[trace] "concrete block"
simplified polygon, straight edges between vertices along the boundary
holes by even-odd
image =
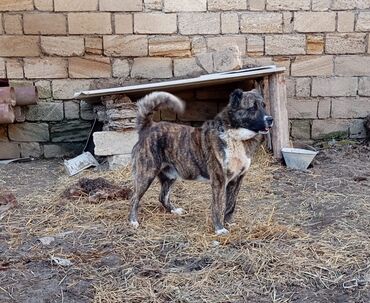
[[[101,132],[96,132],[93,134],[93,138],[95,146],[95,154],[101,156],[106,156],[126,154],[130,154],[134,145],[135,145],[138,139],[138,135],[136,131],[119,132],[111,131],[103,131]]]

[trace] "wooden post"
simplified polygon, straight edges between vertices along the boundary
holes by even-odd
[[[266,110],[268,114],[271,114],[271,105],[269,93],[269,77],[267,76],[266,75],[263,79],[263,94],[264,102],[266,105]],[[269,150],[272,150],[273,148],[272,143],[271,132],[269,132],[266,136],[266,145]]]
[[[270,109],[270,113],[274,120],[274,124],[272,130],[272,139],[273,153],[275,158],[280,159],[282,158],[281,148],[290,147],[289,138],[288,113],[287,112],[287,100],[285,78],[283,73],[277,73],[269,76],[269,89]]]

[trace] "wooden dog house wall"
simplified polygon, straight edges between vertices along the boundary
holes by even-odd
[[[222,73],[204,75],[199,77],[154,83],[135,85],[122,87],[84,91],[75,94],[75,98],[82,99],[89,103],[100,103],[102,97],[106,100],[109,96],[120,95],[124,95],[129,97],[132,101],[136,101],[146,94],[155,91],[165,91],[173,93],[183,99],[186,103],[187,108],[184,114],[180,116],[168,111],[162,111],[155,114],[154,119],[159,120],[174,121],[180,123],[195,125],[200,125],[204,120],[213,118],[227,103],[230,92],[236,88],[241,88],[246,91],[253,88],[256,80],[261,86],[262,92],[264,96],[268,111],[274,118],[274,124],[269,141],[269,145],[273,151],[274,157],[281,159],[281,148],[290,146],[289,141],[288,119],[286,103],[286,88],[284,74],[285,69],[274,66],[268,66],[256,68],[246,69]]]

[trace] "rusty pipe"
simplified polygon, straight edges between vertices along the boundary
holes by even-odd
[[[13,87],[0,87],[0,104],[4,103],[6,104],[10,104],[14,106],[15,106],[15,102],[16,98],[15,91]]]
[[[32,105],[37,104],[38,96],[38,91],[37,87],[31,86],[29,87],[16,87],[15,90],[15,97],[16,105],[19,106]]]
[[[14,123],[15,119],[15,115],[13,107],[12,108],[11,104],[5,103],[0,103],[0,124],[5,124]]]

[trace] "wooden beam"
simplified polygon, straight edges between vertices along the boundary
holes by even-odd
[[[281,159],[282,157],[281,149],[285,147],[290,147],[289,138],[288,114],[287,111],[287,99],[285,78],[283,73],[271,74],[273,75],[268,76],[269,88],[270,109],[270,113],[274,119],[274,124],[272,130],[272,139],[273,153],[275,158]]]
[[[266,104],[266,110],[268,114],[271,114],[271,104],[269,92],[270,87],[269,84],[269,78],[270,77],[266,76],[263,78],[262,85],[262,92],[265,104]],[[267,149],[271,150],[273,149],[272,144],[271,132],[269,132],[266,136],[266,141],[265,141]]]

